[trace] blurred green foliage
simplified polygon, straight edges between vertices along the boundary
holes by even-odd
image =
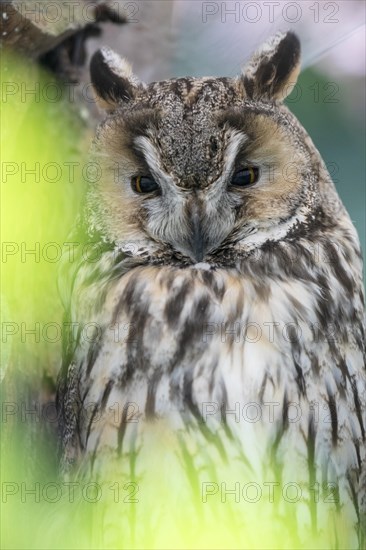
[[[21,335],[21,324],[25,323],[29,329],[37,324],[60,323],[63,311],[57,289],[57,272],[64,243],[77,215],[85,188],[82,168],[85,163],[86,142],[85,129],[75,105],[69,105],[61,83],[35,65],[3,53],[1,66],[3,101],[1,107],[2,132],[1,159],[2,176],[1,187],[2,286],[3,309],[7,322],[14,322],[19,329],[5,344],[16,343],[25,348]],[[31,350],[33,340],[37,354],[42,344],[35,338],[27,337],[27,355]],[[56,97],[61,96],[57,101],[47,101],[44,97]],[[70,178],[70,163],[74,163],[74,175]]]

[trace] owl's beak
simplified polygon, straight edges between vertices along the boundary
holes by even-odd
[[[190,242],[190,247],[192,254],[192,259],[197,262],[201,262],[204,256],[204,239],[202,231],[201,219],[198,206],[195,204],[192,209],[190,219],[191,223]]]

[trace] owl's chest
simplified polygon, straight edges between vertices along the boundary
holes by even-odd
[[[350,327],[349,336],[340,332],[327,334],[319,312],[319,289],[313,284],[296,279],[260,279],[245,277],[235,270],[210,270],[205,265],[186,269],[140,267],[130,271],[111,287],[97,308],[97,317],[93,319],[99,327],[97,339],[81,341],[73,362],[80,395],[84,395],[83,408],[94,411],[95,406],[108,413],[101,423],[93,424],[93,415],[84,423],[85,442],[91,437],[91,447],[103,435],[103,444],[114,447],[116,440],[116,425],[114,413],[118,411],[117,429],[129,422],[127,411],[133,415],[131,422],[160,418],[167,419],[175,426],[184,427],[186,420],[199,418],[218,426],[228,418],[240,438],[257,437],[260,420],[268,440],[275,436],[278,426],[289,425],[296,440],[309,429],[309,421],[315,417],[319,431],[318,439],[329,447],[340,430],[345,441],[351,432],[347,422],[347,410],[357,408],[354,396],[355,386],[348,382],[352,372],[361,371],[363,361],[361,348],[352,340],[355,327]],[[340,415],[334,416],[335,395],[339,399]],[[364,376],[359,376],[359,396],[365,386]],[[93,293],[87,299],[93,305]],[[69,387],[74,389],[72,379]]]
[[[136,387],[140,393],[143,384],[151,384],[164,395],[179,396],[192,391],[187,384],[195,387],[203,399],[211,398],[216,389],[224,387],[231,400],[243,399],[243,387],[249,399],[260,394],[265,378],[272,379],[279,388],[287,380],[299,378],[295,364],[302,364],[301,384],[310,366],[311,347],[318,346],[318,352],[322,355],[322,345],[319,341],[319,329],[312,289],[299,282],[291,281],[274,282],[243,277],[237,270],[212,270],[203,265],[184,269],[144,267],[133,270],[125,276],[110,290],[102,307],[98,321],[101,327],[101,338],[89,348],[84,365],[88,375],[103,385],[108,377],[118,381],[124,387]]]

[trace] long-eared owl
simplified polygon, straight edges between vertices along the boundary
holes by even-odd
[[[62,469],[69,474],[98,477],[113,464],[114,471],[138,478],[163,468],[168,477],[169,466],[154,459],[157,426],[162,426],[164,445],[176,448],[192,485],[206,479],[220,483],[220,464],[229,464],[231,471],[246,466],[252,478],[299,482],[308,496],[296,510],[297,524],[319,529],[323,521],[318,507],[309,501],[315,483],[332,487],[333,546],[340,543],[338,514],[346,519],[360,545],[365,511],[365,412],[366,408],[365,325],[361,254],[358,237],[319,153],[303,127],[284,104],[299,74],[300,44],[292,32],[275,35],[258,50],[237,78],[179,78],[145,85],[137,79],[128,63],[106,47],[96,53],[91,61],[91,77],[99,106],[108,113],[97,131],[91,152],[101,174],[90,186],[75,234],[92,244],[93,260],[80,254],[61,281],[67,319],[78,327],[76,338],[66,339],[58,395],[61,424]],[[93,327],[93,337],[83,337],[84,326]]]

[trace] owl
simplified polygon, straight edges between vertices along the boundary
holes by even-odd
[[[291,511],[300,542],[307,531],[320,532],[325,525],[331,526],[327,547],[339,547],[347,525],[352,547],[363,547],[366,499],[365,454],[366,373],[365,368],[365,316],[359,239],[320,155],[304,128],[283,103],[295,84],[300,68],[300,45],[297,36],[289,31],[270,38],[253,56],[236,78],[181,78],[145,84],[132,73],[130,65],[107,47],[95,53],[91,62],[91,78],[99,106],[108,114],[97,130],[92,149],[98,175],[90,183],[73,241],[88,243],[88,255],[82,246],[59,278],[67,321],[75,330],[64,341],[58,396],[62,472],[67,476],[98,480],[108,472],[143,483],[146,474],[169,476],[168,449],[173,448],[191,487],[215,493],[225,475],[241,472],[242,478],[286,486],[294,482],[303,495]],[[282,503],[270,511],[267,526],[280,519]]]

